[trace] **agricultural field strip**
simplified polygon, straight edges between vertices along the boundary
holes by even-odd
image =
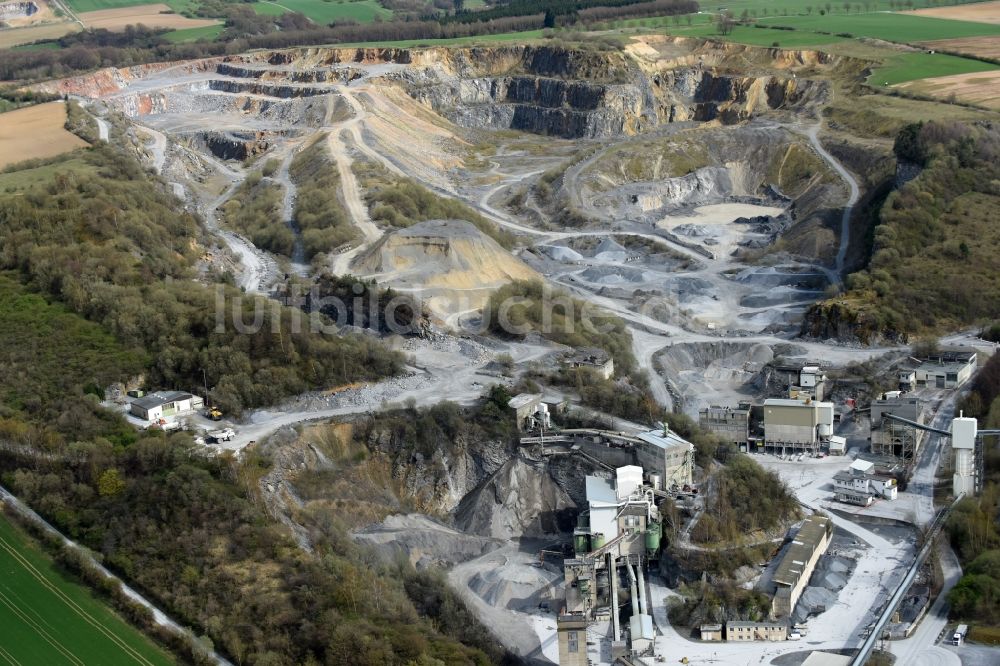
[[[7,651],[2,647],[0,647],[0,659],[2,659],[12,666],[22,666],[22,664]]]
[[[785,26],[804,31],[838,33],[849,33],[857,37],[866,37],[906,43],[925,40],[996,35],[1000,34],[1000,26],[994,24],[894,13],[875,12],[856,14],[832,14],[825,16],[770,16],[759,19],[758,24],[768,26]]]
[[[104,627],[102,623],[93,617],[54,584],[11,544],[0,535],[0,548],[8,552],[16,562],[45,588],[51,592],[80,617],[123,650],[127,655],[133,658],[139,663],[149,666],[156,665],[129,645],[115,633]],[[47,633],[40,627],[30,621],[25,612],[18,609],[16,605],[12,605],[8,597],[0,590],[0,601],[6,605],[16,614],[34,627],[50,643],[73,660],[83,665],[78,659],[66,653],[56,645],[58,641],[50,640]]]

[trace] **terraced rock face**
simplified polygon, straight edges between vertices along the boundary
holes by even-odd
[[[773,55],[787,75],[745,75],[730,67],[726,47],[709,50],[694,58],[668,58],[648,44],[645,51],[591,52],[552,46],[512,46],[452,49],[306,49],[238,55],[170,67],[157,65],[106,71],[49,85],[53,92],[101,96],[117,93],[115,102],[129,115],[172,113],[199,104],[191,99],[224,92],[244,99],[293,100],[330,94],[333,88],[368,78],[403,88],[412,97],[458,125],[471,128],[512,129],[567,138],[600,137],[639,133],[675,121],[695,120],[734,123],[771,110],[801,110],[826,96],[827,85],[807,78],[795,78],[794,71],[832,66],[820,58],[792,59],[782,51]],[[136,80],[167,69],[176,77],[176,85],[147,90]]]

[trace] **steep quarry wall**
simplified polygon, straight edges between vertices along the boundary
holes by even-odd
[[[383,65],[382,79],[399,83],[411,96],[459,125],[478,128],[519,130],[568,138],[599,137],[639,133],[668,122],[691,120],[716,120],[731,124],[774,109],[798,110],[826,97],[826,83],[771,72],[754,75],[739,74],[729,61],[747,60],[749,47],[739,47],[741,54],[732,54],[729,46],[669,42],[674,50],[700,50],[697,54],[664,59],[657,50],[647,47],[656,57],[633,50],[600,52],[552,46],[517,46],[411,49],[305,49],[231,56],[217,66],[218,74],[247,79],[247,82],[213,81],[213,89],[287,97],[317,94],[312,88],[277,84],[280,80],[303,84],[353,81],[363,73],[351,64]],[[752,56],[761,63],[772,59],[778,70],[832,67],[831,58],[815,52],[756,49]]]
[[[37,84],[34,89],[46,92],[95,98],[104,97],[124,90],[136,82],[169,69],[180,75],[187,73],[212,70],[221,59],[213,58],[179,63],[153,63],[123,68],[105,68],[89,74]]]
[[[733,123],[775,110],[802,112],[829,94],[826,82],[806,75],[836,66],[839,61],[811,52],[649,39],[621,51],[582,50],[552,45],[508,45],[492,47],[401,49],[306,48],[245,54],[183,63],[165,63],[118,69],[108,68],[88,75],[40,85],[41,90],[94,97],[116,96],[139,79],[159,76],[165,80],[158,93],[170,88],[169,74],[209,73],[215,76],[199,77],[198,84],[208,91],[277,100],[296,99],[330,94],[332,85],[343,85],[363,78],[387,86],[396,84],[416,100],[461,126],[494,129],[514,129],[569,138],[633,135],[670,122],[691,120]],[[161,112],[170,103],[145,89],[134,99],[121,102],[128,112],[140,115]]]
[[[638,133],[669,122],[693,120],[733,123],[776,109],[797,110],[823,99],[829,94],[825,82],[771,74],[755,76],[731,74],[697,65],[642,64],[622,53],[585,53],[553,47],[522,48],[519,62],[508,49],[498,53],[481,51],[475,65],[464,60],[474,53],[457,51],[442,74],[454,74],[435,78],[426,73],[419,77],[405,77],[410,95],[462,126],[501,129],[515,129],[570,138],[589,138]]]
[[[231,133],[217,132],[209,132],[202,135],[202,139],[211,153],[222,160],[242,160],[262,154],[272,147],[272,132],[257,132],[235,132]]]

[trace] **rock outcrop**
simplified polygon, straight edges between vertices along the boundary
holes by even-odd
[[[272,146],[269,138],[269,133],[257,131],[259,132],[239,132],[229,133],[213,132],[204,134],[203,139],[206,145],[213,155],[224,160],[237,160],[242,161],[265,152]]]
[[[893,344],[905,344],[908,339],[907,333],[892,326],[879,317],[873,306],[866,306],[846,301],[842,298],[836,298],[814,304],[806,311],[800,332],[801,336],[870,345],[886,343]]]
[[[496,129],[514,129],[571,138],[635,134],[666,123],[688,120],[738,122],[769,110],[800,108],[826,95],[826,83],[771,74],[756,77],[719,73],[700,65],[649,70],[619,53],[588,54],[584,58],[579,52],[555,47],[524,47],[517,62],[512,65],[510,52],[498,58],[495,53],[456,51],[447,77],[435,70],[416,77],[406,72],[409,94],[460,125]],[[498,59],[510,68],[499,75],[491,64]],[[481,63],[464,62],[464,57],[483,56]]]

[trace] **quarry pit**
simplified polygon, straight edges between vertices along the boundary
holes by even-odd
[[[49,91],[74,96],[120,127],[186,206],[201,213],[217,245],[212,249],[248,293],[271,294],[290,276],[309,281],[323,273],[355,275],[421,298],[434,322],[434,338],[394,343],[411,355],[410,375],[331,396],[313,395],[252,415],[230,447],[237,450],[286,426],[319,418],[344,417],[391,405],[474,401],[490,383],[514,383],[494,368],[502,356],[518,371],[567,350],[545,339],[497,340],[474,329],[478,316],[494,290],[514,280],[540,280],[618,315],[632,334],[633,354],[651,378],[651,392],[663,406],[694,415],[708,404],[728,404],[755,392],[756,373],[777,355],[840,364],[869,359],[885,350],[841,347],[795,338],[805,309],[838,282],[838,253],[849,242],[838,222],[853,185],[818,143],[819,110],[830,95],[829,76],[841,65],[834,57],[805,51],[755,49],[652,36],[633,40],[623,51],[579,50],[550,45],[443,48],[307,48],[113,70],[47,84]],[[451,581],[512,650],[537,664],[553,662],[555,621],[548,607],[558,602],[561,573],[534,556],[548,534],[566,535],[565,517],[582,505],[585,468],[546,462],[498,450],[489,454],[508,461],[485,474],[480,460],[442,461],[448,491],[434,508],[455,523],[442,525],[422,515],[394,516],[356,536],[388,553],[416,553],[413,565],[452,565]],[[301,247],[302,231],[294,216],[300,181],[290,176],[296,156],[318,145],[336,182],[336,196],[355,240],[324,248],[307,261],[297,249],[286,256],[255,245],[246,234],[225,225],[221,211],[250,175],[263,170],[280,191],[278,215]],[[377,214],[372,173],[385,180],[406,179],[436,198],[459,203],[478,221],[434,217],[394,227]],[[824,640],[831,643],[854,634],[853,624]]]

